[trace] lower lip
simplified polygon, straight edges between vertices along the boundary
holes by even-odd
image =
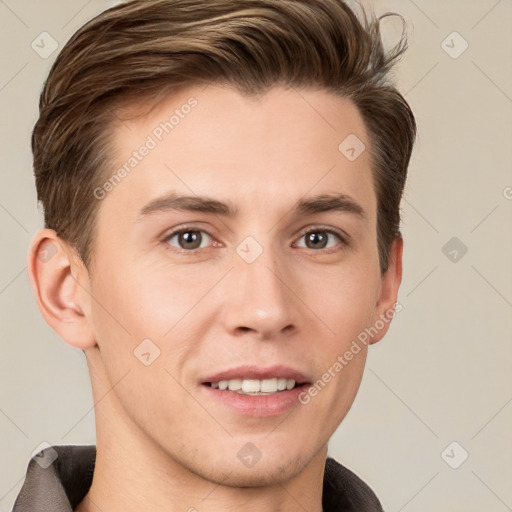
[[[208,385],[202,385],[208,396],[242,415],[256,417],[265,417],[276,416],[282,414],[300,403],[298,399],[299,395],[308,388],[308,384],[303,384],[290,390],[281,391],[274,394],[266,395],[248,395],[226,390],[223,391]]]

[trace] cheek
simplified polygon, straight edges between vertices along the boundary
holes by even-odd
[[[311,271],[309,275],[305,274],[303,284],[305,301],[310,308],[314,312],[325,328],[325,332],[329,334],[327,338],[332,340],[333,348],[341,350],[346,343],[355,337],[370,324],[380,288],[380,275],[376,266],[369,267],[361,265],[357,266],[340,266],[339,268],[323,274]]]
[[[142,274],[123,272],[119,267],[119,272],[113,272],[93,289],[96,300],[92,310],[93,322],[97,337],[102,368],[108,380],[105,392],[111,389],[121,407],[117,410],[119,415],[126,415],[142,429],[151,417],[151,429],[168,428],[178,420],[172,411],[185,410],[191,407],[180,383],[182,366],[192,348],[188,339],[170,346],[170,341],[178,341],[172,335],[180,329],[180,320],[186,312],[187,301],[183,301],[183,293],[178,286],[169,287],[161,280],[152,281],[149,277]],[[174,364],[168,364],[170,355]]]
[[[96,276],[91,292],[94,298],[92,310],[92,320],[105,369],[112,383],[129,370],[133,373],[140,372],[140,388],[135,388],[135,393],[147,386],[154,387],[159,366],[165,382],[160,385],[169,383],[170,376],[164,372],[166,367],[179,377],[185,362],[201,336],[197,329],[202,316],[212,312],[203,310],[209,303],[207,298],[201,302],[218,279],[217,272],[213,271],[205,278],[190,266],[163,268],[128,265],[119,258],[116,265],[103,264],[104,274]],[[146,372],[145,364],[151,362]]]
[[[354,260],[348,265],[340,267],[315,285],[314,294],[321,299],[319,311],[324,324],[332,331],[324,340],[322,354],[321,374],[313,392],[323,396],[316,403],[319,408],[321,403],[328,410],[333,411],[335,418],[326,421],[332,421],[333,429],[341,421],[352,405],[360,385],[366,360],[368,346],[360,337],[371,324],[373,311],[376,304],[381,282],[378,261]]]
[[[104,275],[97,277],[93,295],[97,299],[95,307],[102,327],[119,332],[121,336],[129,336],[135,340],[150,337],[162,337],[192,308],[195,297],[206,291],[206,284],[202,285],[198,280],[177,269],[149,269],[133,264],[124,264],[119,260],[119,264],[106,266]]]

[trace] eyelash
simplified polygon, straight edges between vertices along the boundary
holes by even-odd
[[[319,253],[327,253],[329,254],[341,250],[348,245],[349,239],[348,235],[331,228],[324,228],[320,226],[315,226],[305,231],[300,235],[299,240],[310,233],[323,232],[337,237],[341,241],[336,246],[318,250],[310,249],[311,251]],[[207,231],[191,226],[186,226],[178,230],[174,231],[167,235],[162,240],[166,249],[181,254],[197,254],[209,248],[183,249],[170,245],[169,241],[177,235],[190,231],[204,233],[209,237],[214,240],[214,237]],[[339,245],[343,246],[340,248],[337,246]],[[308,249],[306,246],[302,248]]]

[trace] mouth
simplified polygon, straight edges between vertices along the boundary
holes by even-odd
[[[261,418],[275,416],[283,414],[301,403],[299,397],[312,381],[312,378],[290,367],[283,365],[277,365],[267,368],[247,365],[216,373],[203,379],[200,383],[207,397],[224,409],[243,416],[249,416]]]
[[[203,385],[222,391],[229,391],[244,395],[255,396],[261,396],[272,395],[307,386],[309,382],[297,382],[296,380],[284,377],[272,377],[274,378],[260,379],[239,378],[231,379],[227,379],[203,383]]]

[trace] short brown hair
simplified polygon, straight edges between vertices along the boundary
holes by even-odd
[[[415,120],[409,105],[389,80],[389,70],[407,47],[405,32],[392,50],[385,52],[380,33],[380,21],[388,12],[379,18],[362,10],[362,20],[341,0],[134,0],[116,6],[104,12],[80,28],[62,49],[51,69],[40,98],[40,115],[32,133],[32,145],[37,192],[44,209],[45,225],[74,246],[87,268],[91,265],[95,217],[99,204],[92,192],[112,169],[109,133],[116,120],[116,109],[142,99],[161,97],[184,86],[205,83],[226,84],[245,94],[259,94],[276,85],[321,88],[350,99],[359,110],[369,134],[371,144],[372,168],[377,198],[377,238],[381,271],[387,270],[391,243],[399,235],[400,204],[416,132]]]

